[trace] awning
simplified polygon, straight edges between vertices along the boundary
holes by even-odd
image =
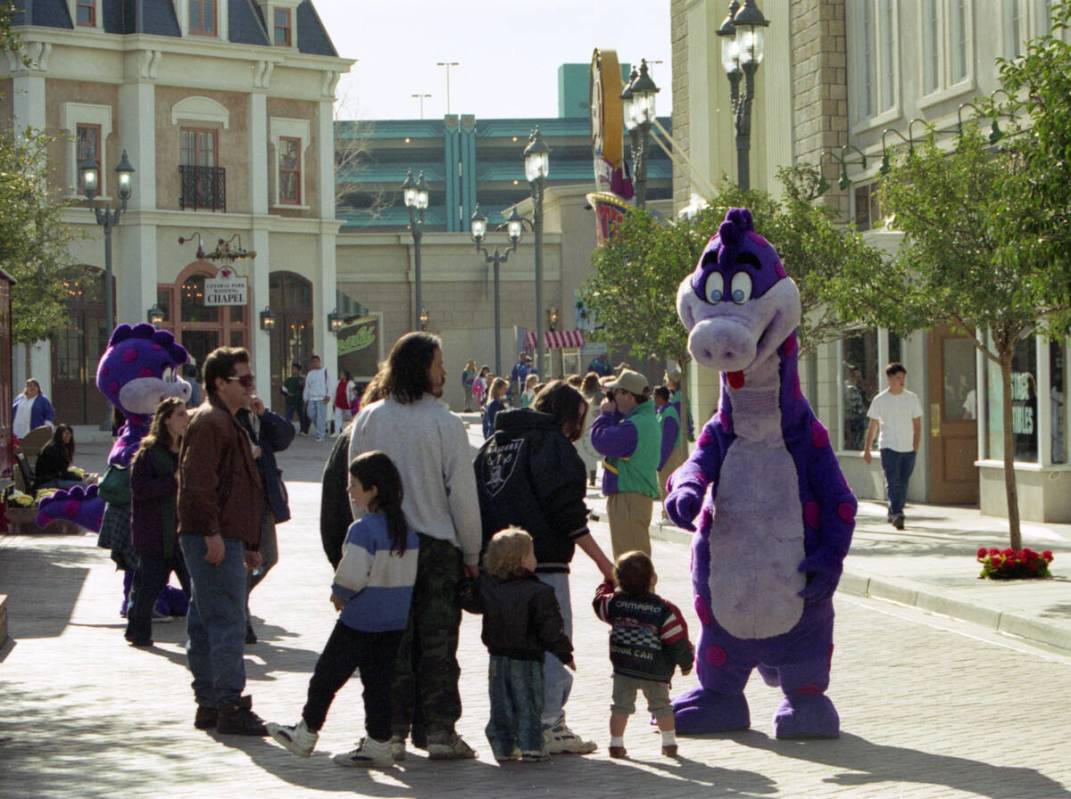
[[[583,331],[575,329],[564,331],[544,331],[544,344],[547,349],[583,348],[584,344]],[[532,352],[536,347],[537,338],[535,331],[530,331],[525,342],[525,349]]]

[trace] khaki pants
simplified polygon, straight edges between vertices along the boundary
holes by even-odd
[[[661,501],[664,503],[666,496],[666,483],[673,472],[686,462],[688,455],[686,448],[678,446],[671,453],[665,465],[658,473],[658,484]],[[666,516],[663,509],[663,517]]]
[[[653,498],[637,493],[630,492],[611,494],[607,500],[607,507],[611,536],[613,555],[615,559],[625,552],[638,550],[650,555],[651,551],[649,530],[653,505]]]

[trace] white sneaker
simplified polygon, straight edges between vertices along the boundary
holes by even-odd
[[[459,735],[455,735],[450,742],[433,742],[429,740],[428,747],[429,759],[436,760],[472,759],[477,757],[477,752],[468,745]]]
[[[393,766],[394,762],[391,750],[390,740],[379,741],[370,737],[361,738],[357,748],[349,752],[333,756],[332,760],[339,765],[351,767],[365,767],[388,768]]]
[[[407,755],[405,738],[400,736],[392,736],[389,742],[390,746],[390,751],[392,759],[396,762],[404,761]]]
[[[589,754],[597,750],[597,744],[593,741],[585,741],[577,735],[564,723],[544,731],[544,741],[547,754],[569,753],[574,754]]]
[[[265,725],[269,735],[288,750],[296,755],[303,757],[310,756],[318,740],[318,734],[308,729],[303,719],[296,725],[288,726],[270,722]]]

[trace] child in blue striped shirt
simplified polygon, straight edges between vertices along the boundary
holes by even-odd
[[[366,514],[349,527],[341,561],[335,574],[331,600],[340,616],[311,677],[301,722],[290,727],[269,722],[268,733],[291,752],[306,757],[310,756],[335,695],[359,668],[364,691],[366,737],[351,751],[332,758],[340,765],[366,767],[388,767],[394,764],[390,751],[391,723],[390,691],[397,651],[407,621],[417,569],[419,538],[409,527],[401,507],[403,495],[400,474],[387,455],[377,450],[360,454],[350,465],[349,495],[358,509]]]

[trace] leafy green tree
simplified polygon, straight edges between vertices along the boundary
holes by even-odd
[[[881,257],[854,231],[838,227],[831,211],[815,202],[822,189],[819,171],[812,166],[796,166],[778,172],[785,191],[782,200],[760,190],[744,191],[734,184],[725,184],[694,217],[666,222],[638,209],[628,213],[609,243],[593,255],[595,271],[583,290],[585,304],[593,311],[601,327],[596,335],[602,340],[628,347],[636,358],[674,359],[685,366],[691,361],[687,350],[688,333],[676,316],[676,294],[680,282],[693,271],[702,252],[731,207],[749,207],[758,230],[776,247],[789,274],[798,282],[804,313],[799,333],[802,348],[812,350],[822,342],[834,340],[843,329],[832,308],[819,300],[823,285],[850,262],[878,263]]]
[[[70,229],[59,219],[63,203],[49,187],[46,151],[49,139],[43,132],[32,130],[0,130],[0,268],[17,280],[12,292],[13,340],[19,343],[27,343],[44,338],[62,325],[66,313],[63,296],[61,273],[69,261],[68,248],[71,238]],[[0,51],[19,53],[19,38],[11,30],[13,10],[10,4],[0,5]]]
[[[882,209],[892,215],[892,227],[905,235],[894,259],[876,270],[866,263],[849,263],[844,271],[826,283],[822,294],[845,318],[902,331],[948,326],[972,340],[979,351],[1000,370],[1002,393],[1003,455],[1011,547],[1021,548],[1020,522],[1015,475],[1012,415],[1012,368],[1015,345],[1039,329],[1066,330],[1071,303],[1053,291],[1054,261],[1038,261],[1026,254],[1038,252],[1034,225],[1023,225],[1023,219],[1037,211],[1038,200],[1031,196],[1032,168],[1016,148],[994,150],[975,132],[968,132],[951,153],[941,148],[933,137],[902,157],[880,184]],[[1071,280],[1065,269],[1063,280]]]

